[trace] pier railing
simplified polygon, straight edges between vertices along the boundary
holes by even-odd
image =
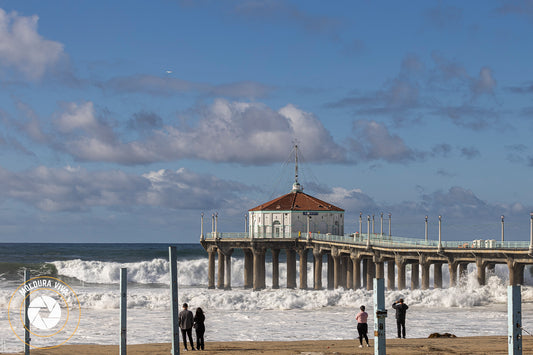
[[[393,236],[371,233],[369,238],[369,234],[361,233],[338,235],[315,233],[256,233],[252,236],[248,233],[241,232],[223,233],[207,233],[204,238],[209,239],[273,239],[316,240],[346,243],[346,244],[367,245],[370,238],[370,245],[397,248],[410,247],[425,248],[437,248],[440,243],[436,240],[428,240]],[[504,242],[493,240],[476,240],[472,241],[441,241],[442,248],[475,249],[525,249],[529,248],[529,241],[504,241]]]

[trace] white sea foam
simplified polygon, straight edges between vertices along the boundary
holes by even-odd
[[[278,290],[267,289],[257,292],[242,288],[242,260],[237,259],[232,262],[233,274],[232,283],[235,287],[231,290],[207,290],[205,283],[207,276],[204,269],[207,265],[202,259],[179,262],[180,283],[178,303],[188,302],[191,308],[202,307],[207,315],[206,341],[255,340],[348,339],[353,339],[356,334],[354,316],[360,305],[365,304],[370,315],[369,324],[373,324],[373,303],[372,292],[363,289],[355,290],[306,290],[282,288]],[[73,287],[82,306],[82,317],[79,329],[69,343],[86,343],[117,344],[119,328],[119,301],[120,297],[117,271],[122,267],[128,267],[128,274],[131,282],[128,286],[128,343],[170,342],[170,302],[168,282],[168,263],[160,258],[147,262],[125,264],[76,260],[55,263],[60,275],[74,277],[86,282]],[[506,335],[506,320],[507,284],[505,266],[497,266],[496,274],[487,277],[487,285],[479,286],[476,277],[475,268],[470,268],[467,277],[461,280],[457,287],[425,290],[400,290],[386,291],[386,305],[389,310],[387,321],[387,337],[395,337],[394,313],[390,306],[394,300],[403,297],[409,306],[407,321],[408,337],[426,337],[433,332],[449,332],[461,336],[486,335]],[[522,289],[523,311],[523,328],[533,332],[533,288],[525,285]],[[21,343],[11,333],[5,312],[0,314],[0,340],[6,339],[6,351],[18,351]],[[0,289],[0,307],[5,308],[14,290]],[[526,272],[526,282],[531,284],[531,276]],[[280,264],[280,274],[285,274],[285,267]],[[447,279],[447,273],[443,271],[443,278]],[[95,266],[98,272],[90,270]]]
[[[231,290],[208,290],[205,285],[192,285],[180,284],[179,289],[180,301],[210,309],[236,311],[291,310],[293,309],[314,310],[330,307],[343,307],[356,309],[362,304],[372,304],[372,292],[364,289],[352,290],[337,289],[333,290],[324,289],[320,291],[282,288],[276,291],[270,288],[259,292],[255,292],[237,285]],[[457,287],[425,290],[398,290],[386,291],[386,303],[390,304],[401,296],[409,305],[417,307],[462,308],[478,307],[493,304],[505,304],[507,300],[507,281],[496,274],[488,277],[486,286],[479,286],[474,270],[461,280]],[[159,271],[169,267],[160,265],[161,260],[157,259],[150,263],[135,263],[134,267],[137,271],[130,275],[133,283],[128,286],[128,309],[140,308],[160,310],[169,309],[169,288],[164,283],[167,274]],[[118,283],[107,284],[85,283],[74,287],[83,308],[88,309],[117,309],[119,305]],[[76,261],[65,264],[66,269],[58,268],[61,275],[89,279],[86,271],[91,263]],[[104,268],[113,271],[107,274],[99,275],[101,281],[108,280],[114,281],[114,270],[119,269],[121,264],[106,263]],[[522,286],[522,298],[524,302],[533,302],[533,286]],[[197,261],[189,261],[182,265],[182,269],[193,270],[198,268]],[[6,291],[0,291],[0,306],[7,304],[10,294]],[[198,273],[189,279],[180,276],[180,281],[192,283],[198,281]],[[138,280],[146,282],[148,280],[157,280],[157,284],[146,285]],[[69,274],[65,275],[70,264],[79,267],[71,269]]]
[[[188,302],[192,308],[202,307],[208,316],[206,340],[211,341],[251,340],[340,339],[353,339],[355,335],[354,316],[361,304],[367,305],[372,325],[373,300],[371,290],[305,290],[285,288],[286,278],[286,264],[280,263],[280,290],[270,288],[257,292],[243,288],[243,259],[232,257],[232,290],[207,290],[207,258],[198,259],[178,261],[179,287],[179,303]],[[170,342],[170,302],[168,260],[154,259],[150,261],[126,263],[74,260],[54,262],[60,276],[74,278],[82,281],[73,286],[82,307],[82,324],[70,343],[88,343],[117,344],[118,314],[120,296],[118,283],[121,267],[128,267],[128,341],[132,343]],[[408,337],[427,337],[430,332],[450,332],[459,336],[478,335],[506,335],[507,269],[506,265],[497,265],[495,273],[488,275],[486,285],[481,287],[477,282],[475,265],[471,264],[466,277],[455,287],[450,288],[447,268],[443,267],[444,289],[386,291],[386,305],[389,310],[387,321],[387,337],[395,336],[394,314],[389,305],[401,296],[410,307],[408,314]],[[533,286],[522,286],[523,312],[523,328],[533,332]],[[7,339],[7,350],[17,350],[20,344],[10,331],[5,312],[0,314],[0,339]],[[0,288],[0,307],[5,309],[16,287]],[[266,284],[271,285],[273,264],[267,263]],[[308,284],[312,287],[312,264],[308,263]],[[327,285],[327,265],[323,264],[323,286]],[[531,274],[525,271],[526,285],[533,285]],[[407,285],[410,286],[410,267],[407,271]]]

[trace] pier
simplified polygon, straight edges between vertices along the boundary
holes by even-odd
[[[447,267],[450,275],[449,286],[456,286],[461,276],[466,273],[468,264],[476,264],[478,284],[485,285],[487,273],[493,272],[496,264],[503,264],[508,266],[510,286],[523,284],[525,266],[533,263],[533,213],[530,214],[530,242],[504,241],[504,215],[501,216],[502,230],[502,240],[441,241],[441,215],[439,221],[438,242],[427,239],[427,216],[425,217],[426,229],[424,240],[392,236],[390,213],[388,217],[388,236],[383,231],[383,213],[380,213],[380,233],[375,233],[374,215],[367,215],[367,233],[362,233],[363,223],[362,212],[359,216],[359,231],[351,234],[344,234],[344,210],[303,192],[303,187],[298,180],[298,146],[294,145],[295,165],[294,183],[291,192],[248,210],[244,233],[218,233],[218,214],[213,214],[211,232],[204,234],[204,214],[201,218],[201,243],[208,254],[208,288],[231,289],[231,257],[235,249],[241,249],[244,254],[244,287],[259,290],[266,288],[266,253],[270,253],[272,262],[272,289],[280,288],[279,257],[282,252],[286,255],[286,287],[319,290],[325,288],[365,289],[372,290],[374,277],[387,279],[386,285],[389,290],[410,288],[415,289],[443,288],[443,267]],[[313,280],[308,280],[307,266],[311,257],[313,261]],[[322,285],[322,269],[327,262],[327,285]],[[411,271],[410,285],[406,285],[406,271],[408,265]],[[430,275],[433,271],[433,285],[430,285]],[[215,285],[215,267],[218,271]],[[297,257],[299,261],[299,270],[297,271]]]
[[[297,233],[281,237],[277,234],[225,233],[211,232],[201,236],[201,243],[209,255],[208,272],[208,288],[231,289],[231,256],[235,249],[241,249],[244,254],[244,287],[259,290],[266,288],[265,277],[266,268],[265,255],[270,252],[272,261],[272,289],[280,288],[279,265],[280,252],[286,254],[286,287],[319,290],[325,288],[332,289],[342,287],[346,289],[372,288],[372,281],[374,277],[386,279],[386,286],[388,290],[412,288],[417,289],[442,288],[443,284],[442,268],[447,267],[450,275],[449,283],[451,287],[456,286],[459,278],[466,272],[468,264],[475,264],[477,271],[477,279],[480,285],[485,285],[487,274],[494,270],[496,264],[507,264],[509,275],[509,285],[523,285],[525,265],[533,265],[533,215],[531,215],[530,243],[507,241],[503,242],[489,241],[484,244],[479,241],[429,241],[368,233],[364,234],[332,235],[316,233]],[[312,257],[313,264],[313,280],[307,280],[307,266]],[[323,263],[327,263],[327,285],[322,285]],[[406,268],[409,264],[411,271],[411,285],[406,285]],[[430,285],[430,272],[433,272],[433,285]],[[215,269],[218,269],[217,277],[215,285]],[[297,270],[297,258],[299,262],[299,270]]]

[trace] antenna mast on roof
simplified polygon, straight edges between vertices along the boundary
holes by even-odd
[[[303,187],[298,183],[298,146],[296,143],[294,148],[295,152],[295,181],[293,185],[292,192],[299,192],[303,191]]]

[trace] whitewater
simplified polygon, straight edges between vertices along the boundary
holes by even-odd
[[[178,260],[179,303],[187,302],[192,310],[200,306],[206,314],[206,341],[245,341],[249,340],[282,341],[313,339],[354,339],[356,335],[355,315],[361,305],[365,305],[370,315],[369,323],[372,330],[373,318],[372,292],[365,290],[305,290],[285,288],[286,263],[280,263],[280,290],[270,290],[272,265],[267,261],[266,290],[254,291],[243,288],[243,259],[239,257],[232,258],[232,290],[207,290],[207,256],[200,253]],[[81,305],[81,319],[78,330],[68,344],[119,344],[119,289],[120,269],[125,266],[128,270],[128,343],[171,342],[170,314],[169,263],[165,258],[125,262],[75,259],[49,261],[57,271],[57,276],[69,284],[76,293]],[[487,285],[481,286],[477,283],[475,265],[469,265],[468,273],[456,287],[448,288],[448,271],[443,267],[443,289],[386,291],[386,303],[389,313],[386,323],[388,339],[397,336],[393,310],[389,307],[396,299],[403,298],[410,307],[407,314],[407,337],[423,338],[434,332],[450,332],[460,337],[480,335],[507,335],[507,266],[497,265],[494,274],[487,275]],[[17,282],[0,274],[0,306],[3,311],[0,315],[0,352],[21,351],[23,345],[11,332],[6,311]],[[524,329],[533,333],[533,286],[531,274],[526,270],[522,296],[523,305],[522,316]],[[308,280],[312,280],[312,264],[308,263]],[[407,285],[411,284],[409,267],[407,273]],[[328,275],[325,263],[323,274]],[[328,284],[324,276],[323,285]]]

